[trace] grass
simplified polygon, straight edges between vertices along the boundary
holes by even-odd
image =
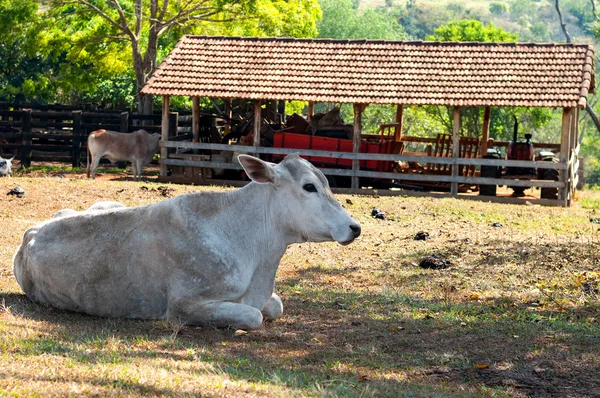
[[[35,170],[11,179],[0,179],[0,333],[0,396],[54,396],[77,395],[126,396],[166,395],[249,396],[411,396],[502,397],[599,395],[600,376],[600,254],[600,226],[588,220],[596,211],[599,192],[583,192],[575,206],[570,209],[492,204],[446,199],[337,196],[341,203],[363,225],[363,236],[350,246],[342,247],[334,243],[293,245],[281,261],[276,290],[284,302],[284,317],[248,334],[236,336],[233,330],[187,327],[167,322],[96,318],[37,305],[29,301],[21,292],[12,275],[11,258],[26,228],[47,218],[63,207],[82,209],[99,200],[118,200],[130,206],[165,200],[154,181],[132,182],[130,174],[106,174],[95,181],[86,180],[80,170]],[[421,269],[417,264],[424,255],[435,254],[449,259],[455,265],[443,270]],[[216,188],[171,185],[175,195]],[[17,184],[25,189],[27,195],[22,199],[2,194]],[[374,206],[388,213],[394,220],[377,220],[369,216]],[[427,242],[412,240],[417,231],[427,231],[431,237]]]

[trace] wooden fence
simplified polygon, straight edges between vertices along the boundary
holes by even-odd
[[[13,110],[0,108],[0,154],[8,155],[16,154],[22,165],[28,167],[33,162],[51,161],[56,162],[69,162],[74,167],[79,167],[86,156],[87,144],[87,137],[93,130],[104,129],[127,133],[142,128],[150,133],[161,132],[161,115],[140,115],[128,112],[106,112],[74,110]],[[169,135],[171,140],[180,140],[191,139],[191,117],[187,115],[180,115],[176,112],[171,112],[169,116]]]
[[[460,184],[469,184],[504,185],[514,187],[522,187],[557,188],[561,193],[559,200],[522,198],[439,194],[405,191],[376,190],[341,188],[333,189],[339,193],[352,193],[390,195],[461,196],[461,198],[494,201],[509,203],[522,203],[529,202],[534,204],[566,206],[571,199],[573,185],[576,181],[577,157],[575,150],[568,163],[537,161],[526,161],[474,158],[459,158],[428,156],[334,152],[315,150],[260,147],[234,145],[166,141],[161,144],[163,148],[204,150],[215,151],[233,151],[251,154],[272,154],[283,155],[295,153],[305,156],[327,157],[341,159],[416,162],[425,163],[444,164],[456,167],[462,165],[535,168],[542,169],[555,169],[562,173],[568,173],[569,177],[566,181],[540,180],[534,179],[529,180],[504,178],[472,177],[453,175],[402,174],[390,172],[325,168],[320,169],[325,175],[342,176],[356,178],[362,177],[384,179],[396,179],[404,181],[423,181],[439,183]],[[160,165],[165,165],[204,168],[241,170],[243,168],[236,162],[231,163],[177,159],[171,158],[167,157],[160,160]],[[234,185],[244,185],[225,181],[210,180],[209,183],[222,183]]]

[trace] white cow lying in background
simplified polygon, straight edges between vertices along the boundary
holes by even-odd
[[[0,177],[5,176],[12,176],[12,161],[14,160],[15,156],[13,156],[13,157],[9,159],[5,159],[1,157],[0,158]]]
[[[287,246],[293,243],[335,241],[345,245],[351,243],[361,232],[360,225],[350,217],[333,196],[324,175],[308,162],[295,155],[287,156],[278,166],[247,155],[240,155],[239,160],[252,182],[242,189],[229,192],[188,194],[143,207],[121,208],[118,203],[99,204],[104,210],[93,207],[85,211],[63,210],[57,216],[27,230],[14,258],[14,271],[18,284],[32,300],[61,308],[101,316],[155,319],[160,318],[174,319],[189,324],[225,326],[247,329],[260,328],[264,317],[278,318],[283,310],[280,298],[273,292],[276,272]]]
[[[87,161],[87,177],[95,178],[95,171],[99,164],[101,158],[105,156],[112,162],[121,161],[131,161],[135,180],[139,180],[142,175],[142,170],[144,166],[152,161],[154,154],[158,151],[159,147],[160,134],[149,134],[144,130],[140,130],[130,133],[122,133],[105,130],[97,130],[90,134],[87,141],[88,154]],[[90,164],[90,154],[92,159]]]

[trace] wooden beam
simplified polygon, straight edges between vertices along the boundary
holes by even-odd
[[[397,126],[394,133],[394,141],[397,142],[401,142],[402,138],[403,116],[403,104],[399,104],[397,105],[396,114],[396,122]]]
[[[460,108],[455,106],[454,111],[453,125],[452,144],[452,157],[457,160],[460,156]],[[458,182],[451,182],[451,196],[456,197],[458,194]],[[451,174],[454,177],[458,176],[458,171],[459,167],[456,164],[452,166]]]
[[[365,104],[354,104],[354,114],[353,137],[353,153],[359,153],[360,151],[361,138],[362,128],[362,113],[365,107]],[[352,177],[351,184],[351,188],[357,190],[360,188],[359,183],[359,177]],[[352,162],[352,170],[356,171],[360,170],[360,160],[354,159]]]
[[[307,118],[309,122],[310,122],[313,116],[314,112],[314,101],[309,101],[308,104],[308,113]]]
[[[199,138],[200,132],[200,114],[199,97],[192,97],[192,133],[193,135],[192,142],[200,142]]]
[[[254,147],[259,147],[260,145],[260,132],[262,120],[261,107],[261,100],[256,100],[254,104],[254,142],[253,140]]]
[[[163,96],[162,113],[162,122],[161,127],[162,143],[168,141],[169,135],[169,104],[170,96]],[[160,154],[161,160],[166,160],[168,157],[168,148],[161,145]],[[160,177],[166,177],[167,173],[167,165],[161,162],[160,167]]]
[[[560,163],[569,163],[570,146],[571,130],[572,125],[571,118],[573,114],[572,108],[563,108],[561,137],[560,158]],[[559,190],[559,200],[566,204],[569,196],[569,184],[566,184],[566,186]],[[568,181],[569,171],[568,169],[559,171],[559,181],[567,183]]]
[[[489,135],[489,131],[491,115],[491,109],[488,105],[484,109],[484,113],[482,133],[481,143],[480,148],[481,152],[480,153],[481,157],[486,156],[487,154]]]

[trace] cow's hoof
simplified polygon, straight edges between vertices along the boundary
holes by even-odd
[[[274,319],[281,317],[283,312],[283,307],[282,302],[279,296],[273,293],[271,297],[264,307],[262,313],[265,318]]]
[[[260,311],[256,310],[257,311],[249,311],[245,314],[243,318],[236,321],[232,326],[238,329],[248,330],[261,329],[263,321],[263,316]]]

